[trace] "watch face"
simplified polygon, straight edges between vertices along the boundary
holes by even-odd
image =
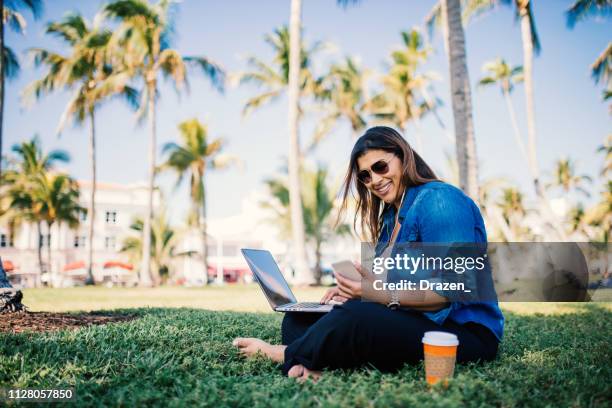
[[[400,305],[398,301],[393,300],[393,301],[386,306],[393,310],[397,309]]]

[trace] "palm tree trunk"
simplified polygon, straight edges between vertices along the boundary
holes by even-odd
[[[155,115],[156,111],[155,106],[156,87],[155,82],[147,81],[148,93],[148,114],[150,133],[148,157],[149,161],[149,175],[147,197],[147,206],[143,224],[142,255],[142,261],[140,271],[140,286],[147,287],[153,286],[151,271],[151,226],[153,214],[153,197],[155,177],[156,157],[156,120]]]
[[[315,247],[315,280],[317,285],[321,285],[322,273],[322,269],[321,262],[322,258],[321,251],[321,244],[322,244],[320,239],[317,239]]]
[[[541,197],[543,192],[539,178],[539,171],[537,162],[536,139],[534,102],[533,79],[533,49],[531,27],[526,7],[521,13],[521,27],[523,51],[523,67],[525,91],[527,124],[528,134],[528,144],[529,162],[532,169],[534,186],[539,197]]]
[[[53,276],[53,273],[52,275],[53,270],[51,262],[52,257],[51,256],[51,239],[50,241],[51,235],[51,231],[52,223],[47,223],[48,241],[47,258],[47,262],[48,272],[51,280]]]
[[[2,163],[3,141],[3,119],[4,99],[5,77],[4,54],[4,1],[0,0],[0,68],[0,178],[2,174]]]
[[[519,129],[517,120],[515,112],[509,92],[503,89],[503,95],[506,102],[507,108],[510,116],[511,122],[513,128],[515,139],[523,157],[525,160],[529,161],[524,143]]]
[[[88,211],[89,218],[88,245],[87,276],[86,285],[94,285],[93,268],[94,235],[95,215],[95,200],[97,185],[96,158],[95,127],[95,117],[94,108],[92,108],[90,112],[90,152],[89,150],[92,175],[91,193]]]
[[[528,137],[528,147],[529,165],[537,198],[540,204],[540,212],[550,225],[558,240],[565,241],[567,237],[560,223],[552,210],[545,191],[540,179],[539,168],[537,158],[535,121],[533,74],[533,53],[532,32],[529,13],[527,7],[522,7],[520,11],[520,17],[523,52],[523,70],[525,90]]]
[[[203,257],[203,264],[205,276],[204,284],[208,284],[208,249],[207,226],[207,204],[206,189],[204,179],[205,175],[203,173],[202,178],[202,217],[201,226],[203,245],[202,251]],[[223,273],[217,275],[217,284],[223,284]],[[217,254],[218,258],[221,254]]]
[[[474,200],[478,202],[478,169],[472,112],[471,94],[467,63],[464,32],[461,17],[461,7],[460,0],[442,0],[442,10],[443,22],[448,30],[445,40],[448,48],[451,91],[455,132],[457,161],[459,168],[460,188]]]
[[[39,265],[40,275],[42,276],[44,269],[43,265],[42,248],[44,242],[43,239],[41,226],[41,222],[39,220],[37,223],[37,230],[38,234],[37,241],[37,253]],[[50,278],[50,276],[48,273],[48,278]]]
[[[289,104],[288,109],[288,123],[290,143],[289,158],[289,185],[292,231],[293,248],[295,257],[294,264],[296,273],[295,281],[300,284],[309,284],[314,283],[314,278],[308,267],[306,259],[305,239],[300,180],[300,153],[298,129],[299,125],[298,113],[299,109],[299,91],[301,28],[301,0],[291,0],[290,30],[290,53],[288,95]]]

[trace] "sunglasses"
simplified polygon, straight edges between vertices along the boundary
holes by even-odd
[[[379,175],[383,175],[389,172],[389,162],[393,159],[391,158],[386,161],[382,159],[372,164],[370,168],[372,172]],[[357,175],[357,179],[361,182],[365,184],[369,184],[372,180],[372,175],[370,170],[365,169],[360,171]]]

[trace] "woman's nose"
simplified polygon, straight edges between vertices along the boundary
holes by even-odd
[[[372,173],[372,182],[371,182],[373,187],[379,184],[383,179],[383,177],[373,172]]]

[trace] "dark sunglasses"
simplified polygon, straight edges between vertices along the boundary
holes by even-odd
[[[386,161],[381,159],[370,166],[371,171],[379,175],[384,175],[389,171],[389,167],[388,163],[393,158],[391,158]],[[365,184],[369,184],[372,180],[372,175],[370,171],[365,169],[360,171],[357,175],[357,179],[361,182]]]

